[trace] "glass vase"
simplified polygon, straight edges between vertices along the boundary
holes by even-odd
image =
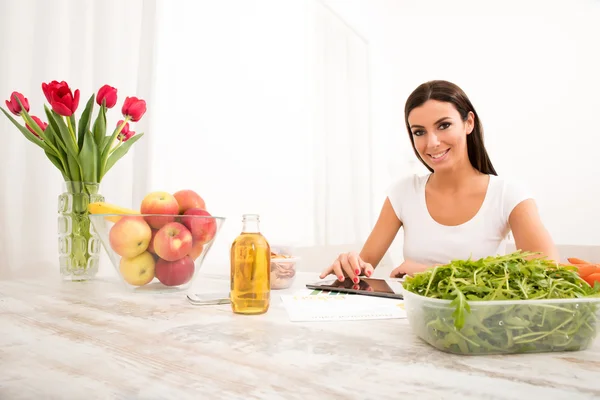
[[[93,279],[97,274],[99,267],[101,241],[90,222],[88,210],[88,204],[92,202],[105,201],[104,197],[99,193],[99,183],[91,183],[67,181],[63,183],[63,190],[58,199],[58,241],[60,273],[63,280],[74,281],[83,281]]]

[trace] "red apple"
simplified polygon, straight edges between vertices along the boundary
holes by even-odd
[[[181,190],[173,194],[179,205],[179,214],[182,214],[189,209],[193,208],[197,208],[206,209],[205,201],[202,197],[192,190]]]
[[[175,215],[179,215],[179,205],[174,196],[169,193],[157,191],[147,194],[142,201],[140,211],[143,214],[168,214],[168,216],[148,216],[144,218],[152,228],[159,229],[165,225],[175,220]]]
[[[111,247],[116,253],[122,257],[130,258],[135,257],[145,252],[151,239],[152,234],[151,229],[143,218],[134,216],[124,216],[115,223],[110,230],[109,235],[109,242]]]
[[[187,255],[192,248],[192,236],[189,230],[183,225],[177,222],[172,222],[163,226],[155,235],[153,243],[153,248],[156,254],[161,258],[167,261],[175,261]]]
[[[167,286],[176,286],[184,284],[190,281],[194,273],[195,267],[193,260],[188,256],[184,256],[184,257],[174,261],[168,261],[161,258],[157,262],[155,268],[155,276],[160,282]]]
[[[201,255],[204,248],[204,244],[201,242],[193,241],[193,243],[192,248],[188,254],[194,261]]]
[[[193,208],[188,210],[187,210],[182,218],[182,222],[190,231],[195,242],[199,242],[204,244],[212,240],[216,233],[216,221],[207,210],[197,208]]]

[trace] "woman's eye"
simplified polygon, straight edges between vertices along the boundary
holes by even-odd
[[[418,131],[413,131],[413,135],[418,136],[422,136],[424,133],[424,131],[420,130],[416,130]]]
[[[443,123],[440,125],[440,129],[443,130],[448,129],[446,128],[450,127],[451,124],[446,122],[447,123]]]

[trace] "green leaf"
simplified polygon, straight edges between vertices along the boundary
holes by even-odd
[[[65,150],[67,158],[66,163],[68,167],[69,175],[72,180],[80,180],[82,175],[82,170],[78,158],[78,151],[66,124],[61,116],[48,109],[47,105],[43,105],[50,125],[55,132],[60,134],[56,136],[62,140],[63,148]]]
[[[454,306],[455,310],[452,314],[453,319],[454,317],[455,322],[454,324],[457,329],[462,329],[465,323],[465,311],[470,312],[470,307],[463,292],[454,284],[456,297],[451,303],[450,306]]]
[[[11,121],[21,132],[28,140],[45,150],[47,149],[47,147],[43,141],[36,137],[24,126],[18,123],[8,112],[3,109],[5,108],[0,107],[0,109]]]
[[[97,182],[98,174],[98,162],[99,156],[97,147],[90,130],[88,130],[85,134],[82,148],[79,157],[79,161],[83,168],[83,172],[82,177],[84,182]]]
[[[69,171],[69,177],[70,175],[72,181],[81,181],[81,167],[76,157],[74,157],[69,154],[67,154],[67,163]]]
[[[95,121],[93,130],[95,142],[101,154],[104,150],[104,143],[103,141],[105,137],[106,133],[106,106],[102,105],[99,110],[98,115]]]
[[[133,144],[143,136],[143,133],[139,133],[128,140],[115,149],[113,153],[108,157],[106,165],[101,173],[101,178],[111,169],[113,165],[127,153]]]
[[[90,128],[91,114],[94,106],[95,94],[92,94],[88,101],[82,114],[79,122],[78,131],[78,148],[81,150],[84,144],[84,139],[86,135]]]
[[[51,153],[46,150],[45,154],[47,157],[56,167],[61,173],[61,174],[65,180],[69,180],[67,171],[64,171],[63,168],[62,164],[58,157]]]
[[[75,143],[68,128],[66,123],[64,122],[63,117],[50,110],[45,104],[44,107],[48,119],[48,123],[53,127],[55,133],[59,133],[58,137],[59,136],[65,145],[67,151],[70,155],[76,159],[79,153]]]
[[[102,149],[103,149],[107,146],[111,139],[111,136],[106,136],[102,138],[101,147],[99,147],[99,151],[100,149],[102,153]]]

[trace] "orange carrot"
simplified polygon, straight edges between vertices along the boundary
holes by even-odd
[[[566,259],[572,264],[590,264],[589,262],[578,258],[572,257]]]
[[[583,278],[588,284],[593,287],[595,282],[600,282],[600,271],[595,273],[594,273]]]
[[[600,273],[600,267],[596,264],[577,264],[579,265],[574,265],[578,268],[578,272],[581,277],[584,278],[592,274],[599,273]]]

